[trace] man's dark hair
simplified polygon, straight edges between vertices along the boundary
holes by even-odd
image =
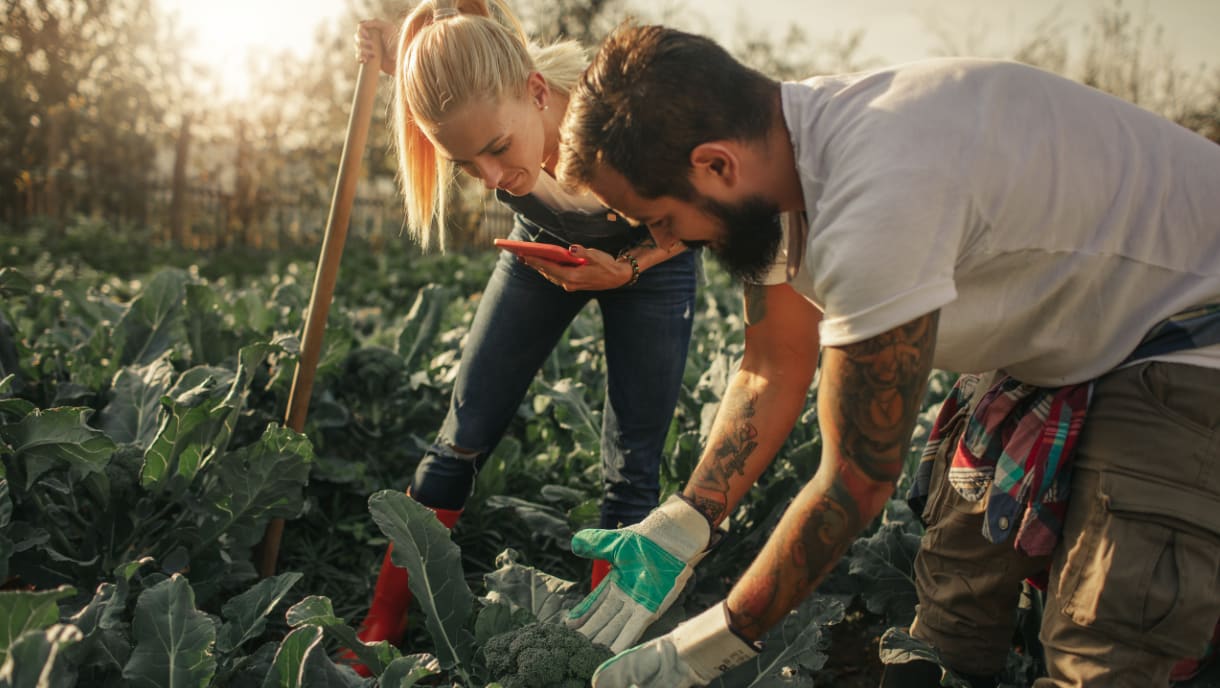
[[[711,39],[660,26],[643,26],[624,22],[606,39],[573,90],[561,132],[561,156],[558,173],[565,184],[575,187],[587,187],[598,164],[606,164],[624,176],[644,198],[671,196],[688,201],[695,193],[690,181],[690,154],[697,145],[714,140],[758,141],[766,137],[776,105],[777,82],[741,64]]]

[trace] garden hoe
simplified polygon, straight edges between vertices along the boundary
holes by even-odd
[[[327,318],[347,233],[355,192],[367,139],[376,92],[381,56],[381,39],[373,37],[373,59],[359,66],[356,86],[343,149],[307,314],[300,352],[287,405],[285,425],[298,433],[303,431],[316,370],[322,346]],[[283,519],[274,519],[267,527],[262,541],[256,549],[255,557],[260,577],[274,575],[284,526]]]

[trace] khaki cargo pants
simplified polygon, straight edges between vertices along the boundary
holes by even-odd
[[[1023,580],[1049,567],[1049,583],[1041,632],[1050,677],[1037,680],[1035,688],[1099,687],[1112,688],[1162,688],[1175,661],[1200,656],[1220,614],[1220,370],[1152,361],[1116,371],[1099,378],[1076,452],[1072,491],[1062,539],[1052,555],[1033,559],[1014,550],[1011,541],[996,545],[981,536],[984,502],[965,502],[945,480],[948,462],[939,456],[924,516],[929,524],[915,566],[920,604],[911,634],[936,647],[953,670],[972,674],[994,674],[1003,667],[1015,624],[1015,609]]]

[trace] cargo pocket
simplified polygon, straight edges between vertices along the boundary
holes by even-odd
[[[1216,402],[1216,390],[1220,380],[1220,370],[1157,361],[1153,361],[1143,366],[1139,371],[1139,383],[1146,399],[1165,416],[1203,437],[1210,437],[1220,426],[1220,406]]]
[[[1220,614],[1220,505],[1212,498],[1154,482],[1115,474],[1091,474],[1088,479],[1097,483],[1080,541],[1067,555],[1058,582],[1062,611],[1075,622],[1131,644],[1177,658],[1199,656]],[[1076,498],[1087,498],[1077,491]]]

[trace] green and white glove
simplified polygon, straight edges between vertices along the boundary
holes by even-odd
[[[614,656],[599,667],[592,678],[593,688],[686,688],[706,685],[723,673],[757,656],[761,649],[759,645],[747,642],[730,629],[726,605],[722,603],[681,624],[669,633]]]
[[[711,526],[706,517],[679,495],[673,495],[638,524],[614,530],[590,529],[579,531],[572,539],[572,551],[582,557],[608,560],[611,570],[596,589],[569,612],[566,624],[597,643],[605,645],[617,653],[631,647],[649,626],[661,616],[672,604],[692,574],[693,567],[706,553],[711,536]]]

